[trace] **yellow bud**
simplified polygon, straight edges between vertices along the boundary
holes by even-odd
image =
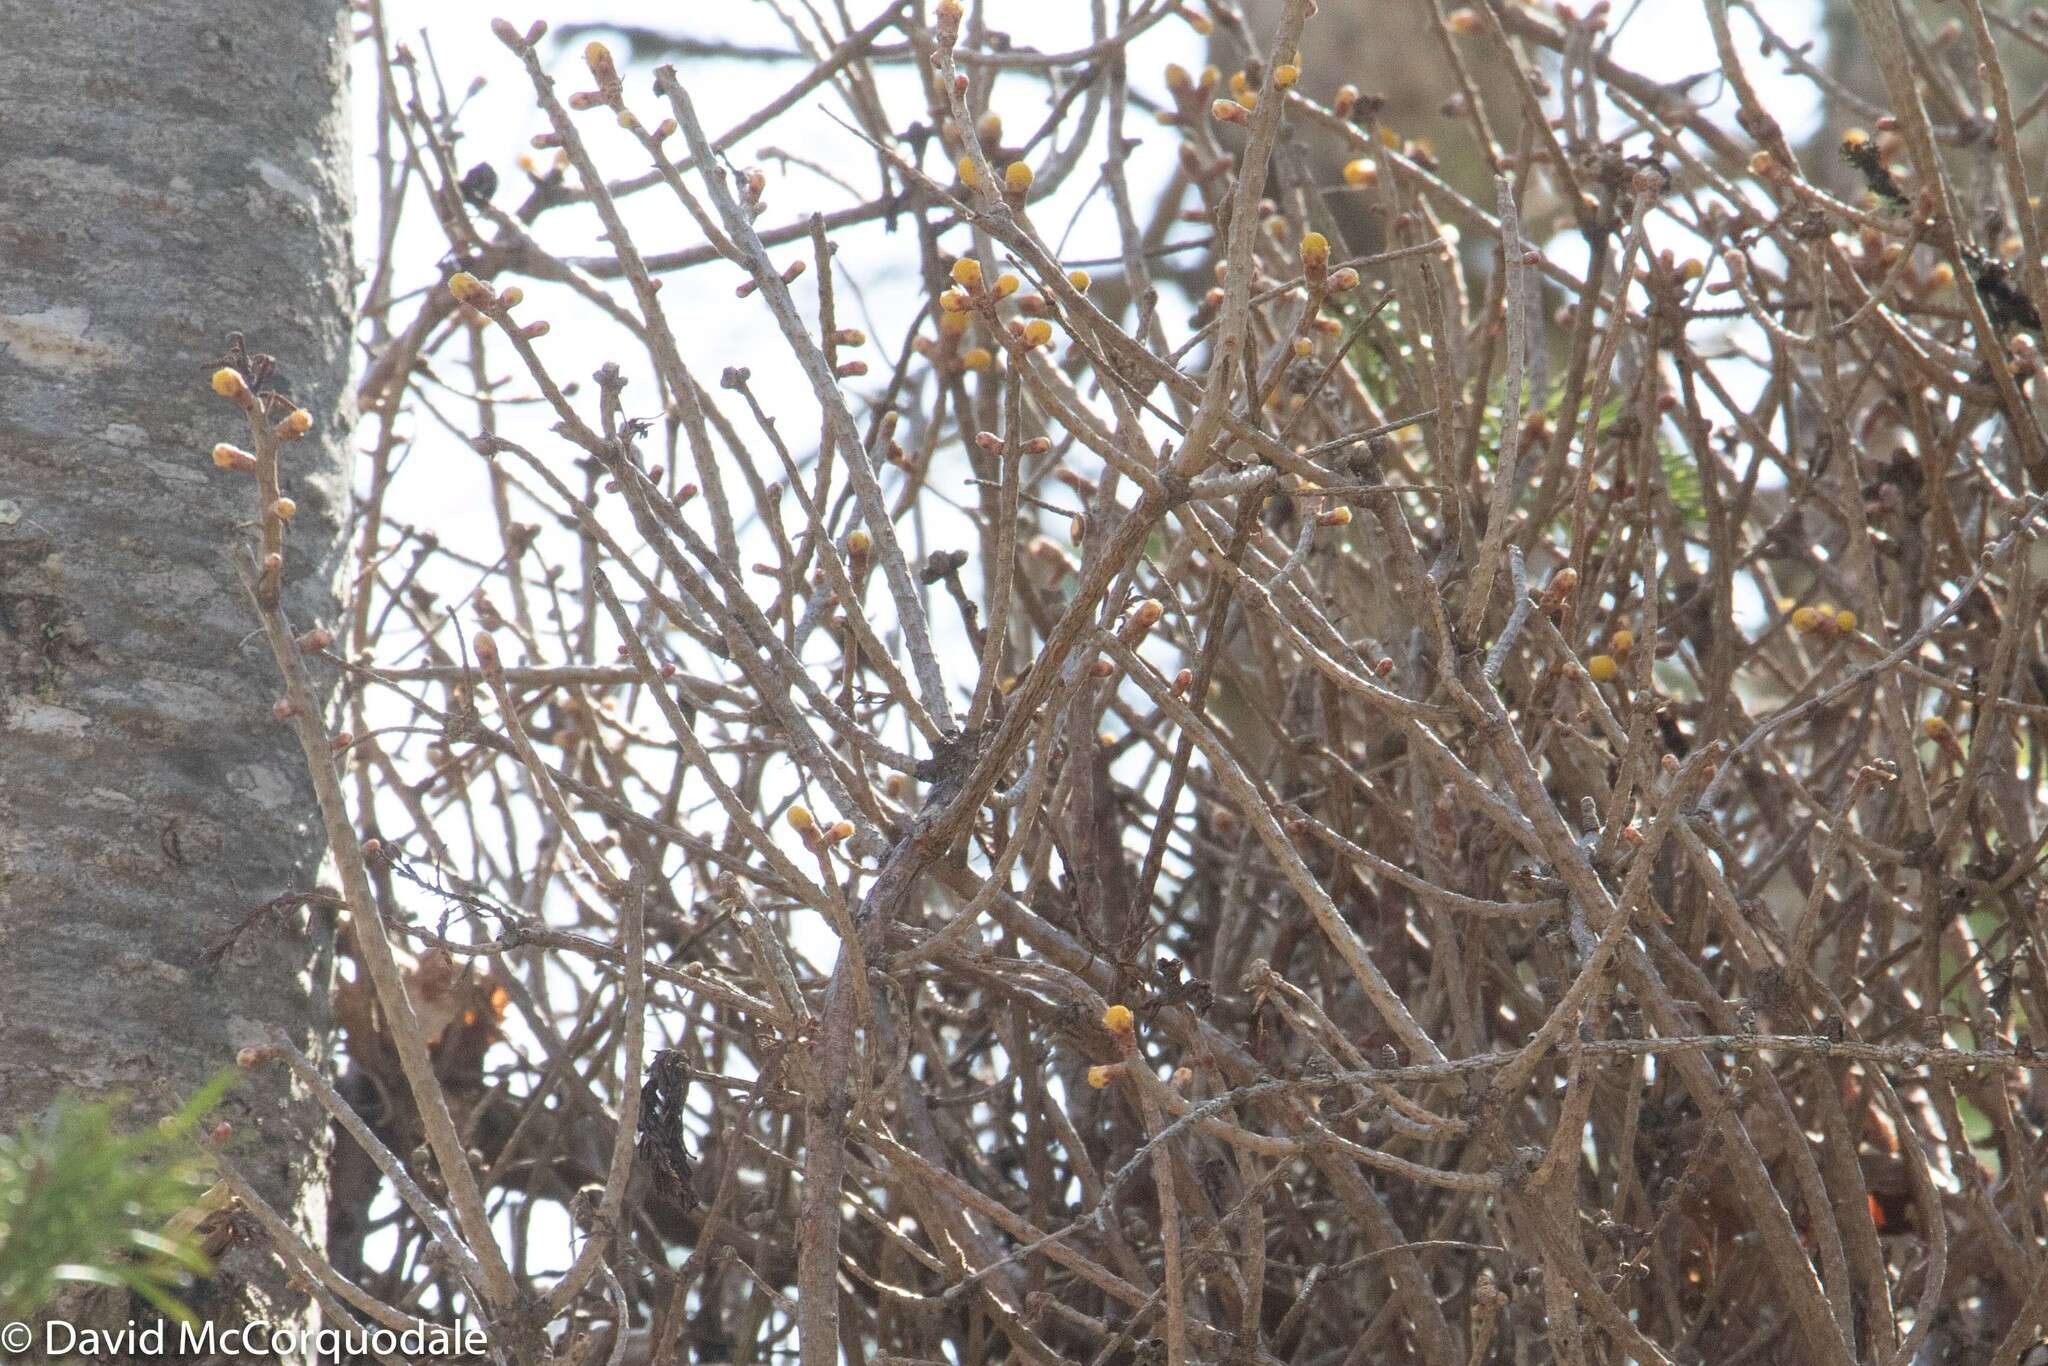
[[[1857,614],[1848,609],[1843,609],[1834,614],[1834,623],[1837,629],[1845,633],[1852,632],[1856,629],[1858,622]]]
[[[1625,629],[1619,629],[1614,632],[1610,639],[1610,646],[1616,656],[1626,656],[1633,647],[1634,639],[1632,631]]]
[[[1165,70],[1165,80],[1169,90],[1178,93],[1192,89],[1193,80],[1186,68],[1176,63],[1170,63]]]
[[[998,298],[1005,298],[1016,292],[1021,286],[1021,282],[1015,274],[1006,273],[998,277],[993,290],[994,295]]]
[[[828,829],[824,835],[825,843],[834,844],[842,842],[851,837],[855,832],[855,827],[851,821],[841,820]]]
[[[1320,232],[1311,231],[1303,235],[1300,245],[1300,255],[1305,266],[1327,265],[1330,250],[1328,239]]]
[[[1321,513],[1318,519],[1319,524],[1328,527],[1340,527],[1348,525],[1354,518],[1350,507],[1341,505]]]
[[[1022,330],[1023,339],[1028,346],[1041,346],[1050,342],[1053,335],[1052,324],[1042,319],[1035,319],[1026,323]]]
[[[969,304],[968,295],[956,290],[947,290],[939,296],[939,304],[943,313],[964,313]]]
[[[978,188],[980,184],[980,173],[971,156],[962,156],[957,164],[957,169],[960,181],[969,188]]]
[[[967,370],[980,371],[989,369],[993,361],[992,353],[988,349],[981,347],[972,347],[961,356],[962,364]]]
[[[1824,618],[1821,610],[1810,606],[1797,609],[1791,615],[1791,623],[1795,630],[1801,633],[1809,634],[1819,629],[1821,623]]]
[[[982,268],[978,261],[970,257],[963,257],[955,262],[951,269],[951,278],[963,288],[972,289],[980,283],[982,278]]]
[[[1006,189],[1013,195],[1022,195],[1029,191],[1035,179],[1035,173],[1029,164],[1021,161],[1010,164],[1003,173]]]
[[[294,409],[283,421],[281,425],[287,434],[300,437],[310,431],[313,425],[313,420],[309,412],[303,409]]]
[[[1950,728],[1945,719],[1939,716],[1931,716],[1922,722],[1922,729],[1927,737],[1938,740],[1949,733]]]
[[[1375,161],[1369,158],[1357,158],[1348,162],[1343,169],[1343,177],[1347,184],[1356,188],[1369,188],[1377,184],[1378,170]]]
[[[1084,294],[1088,291],[1091,281],[1090,274],[1086,270],[1076,269],[1069,272],[1067,277],[1070,284],[1077,292]]]
[[[802,804],[795,804],[788,810],[787,819],[791,827],[801,832],[808,832],[816,826],[815,817],[809,808]]]
[[[1451,33],[1458,36],[1472,36],[1482,32],[1483,23],[1478,13],[1473,8],[1465,7],[1451,12],[1446,19],[1446,26]]]
[[[849,554],[856,557],[864,556],[869,553],[872,545],[872,536],[866,529],[857,528],[849,533],[846,543]]]
[[[1113,1034],[1121,1035],[1132,1031],[1134,1024],[1133,1012],[1126,1005],[1114,1004],[1106,1008],[1101,1018],[1102,1026]]]
[[[1679,266],[1679,273],[1682,278],[1688,281],[1699,280],[1706,272],[1706,267],[1704,262],[1697,258],[1688,258]]]
[[[1105,1089],[1116,1076],[1118,1068],[1113,1065],[1098,1065],[1090,1066],[1087,1073],[1087,1080],[1090,1087],[1098,1090]]]
[[[1213,21],[1206,16],[1188,9],[1183,8],[1179,11],[1188,24],[1197,34],[1206,36],[1213,31]]]
[[[1315,350],[1314,342],[1310,338],[1302,337],[1295,340],[1292,345],[1293,354],[1301,358],[1313,357]]]
[[[290,521],[296,515],[296,502],[288,497],[280,497],[272,504],[272,509],[281,520]]]
[[[1290,88],[1296,84],[1300,75],[1300,71],[1297,65],[1289,63],[1280,65],[1274,70],[1274,83],[1277,88],[1282,89]]]
[[[1618,663],[1612,656],[1605,654],[1598,654],[1591,657],[1587,663],[1588,674],[1596,683],[1605,683],[1615,678],[1619,671]]]
[[[944,312],[939,319],[939,325],[942,335],[954,337],[964,334],[972,321],[970,315],[963,312]]]
[[[225,398],[235,398],[247,393],[247,384],[240,372],[231,367],[221,367],[214,372],[211,378],[211,386],[216,394]]]
[[[1928,286],[1933,289],[1946,289],[1954,284],[1955,274],[1952,266],[1947,262],[1939,262],[1931,270],[1928,277]]]
[[[257,462],[254,455],[230,444],[220,443],[212,449],[212,461],[216,467],[224,470],[245,471],[256,469]]]
[[[489,304],[493,297],[488,286],[471,273],[464,271],[452,274],[447,283],[450,292],[458,301],[471,306],[481,308]]]

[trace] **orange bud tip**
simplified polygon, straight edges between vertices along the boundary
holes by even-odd
[[[290,521],[296,515],[296,504],[294,500],[288,497],[279,497],[272,505],[272,510],[281,520]]]
[[[1134,1015],[1127,1005],[1114,1004],[1106,1008],[1101,1019],[1104,1028],[1113,1034],[1121,1035],[1131,1032],[1134,1026]]]
[[[1088,1069],[1087,1078],[1090,1087],[1097,1090],[1105,1089],[1115,1078],[1121,1069],[1115,1065],[1093,1065]]]
[[[256,456],[224,442],[213,447],[212,460],[216,467],[225,470],[246,472],[257,468]]]
[[[225,398],[237,398],[247,393],[247,384],[240,372],[231,367],[221,367],[214,372],[211,378],[211,386],[216,394]]]

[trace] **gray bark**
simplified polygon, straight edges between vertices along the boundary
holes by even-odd
[[[285,488],[300,506],[288,540],[285,607],[299,628],[330,619],[349,431],[350,211],[344,7],[340,0],[251,3],[0,0],[0,591],[0,1129],[16,1130],[65,1092],[133,1097],[132,1120],[160,1114],[276,1026],[316,1056],[325,1052],[332,915],[302,910],[253,926],[215,966],[205,957],[254,906],[312,885],[322,847],[311,786],[289,728],[269,714],[280,686],[229,555],[252,540],[254,481],[212,468],[212,444],[248,441],[244,418],[207,385],[230,330],[279,359],[287,392],[316,418],[313,435],[286,447]],[[277,1068],[246,1078],[219,1115],[234,1126],[231,1155],[318,1247],[326,1125]],[[258,1296],[280,1294],[284,1281],[253,1248],[224,1264]]]

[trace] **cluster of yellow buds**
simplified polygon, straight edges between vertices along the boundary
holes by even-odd
[[[1835,609],[1825,604],[1798,608],[1791,613],[1790,623],[1799,633],[1827,639],[1852,634],[1858,626],[1857,614],[1848,609]]]
[[[852,837],[856,829],[851,821],[841,820],[827,827],[821,827],[811,810],[799,802],[789,808],[786,818],[789,824],[803,840],[807,848],[821,852]]]

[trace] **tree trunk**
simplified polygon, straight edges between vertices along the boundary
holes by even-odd
[[[313,435],[286,447],[284,485],[299,507],[287,550],[285,608],[299,627],[330,618],[349,429],[350,212],[344,6],[337,0],[268,5],[191,0],[7,5],[0,64],[0,464],[0,1129],[17,1130],[66,1092],[133,1096],[132,1123],[163,1112],[275,1027],[317,1056],[326,1051],[332,912],[295,909],[240,927],[253,908],[312,883],[322,848],[312,789],[290,730],[269,714],[280,685],[233,566],[257,514],[253,482],[212,468],[207,453],[216,441],[248,442],[243,415],[207,386],[231,330],[278,358],[284,391],[315,416]],[[235,1161],[316,1246],[321,1238],[326,1124],[278,1068],[247,1077],[223,1108]],[[202,1302],[214,1309],[242,1283],[275,1314],[303,1314],[262,1247],[232,1252]]]

